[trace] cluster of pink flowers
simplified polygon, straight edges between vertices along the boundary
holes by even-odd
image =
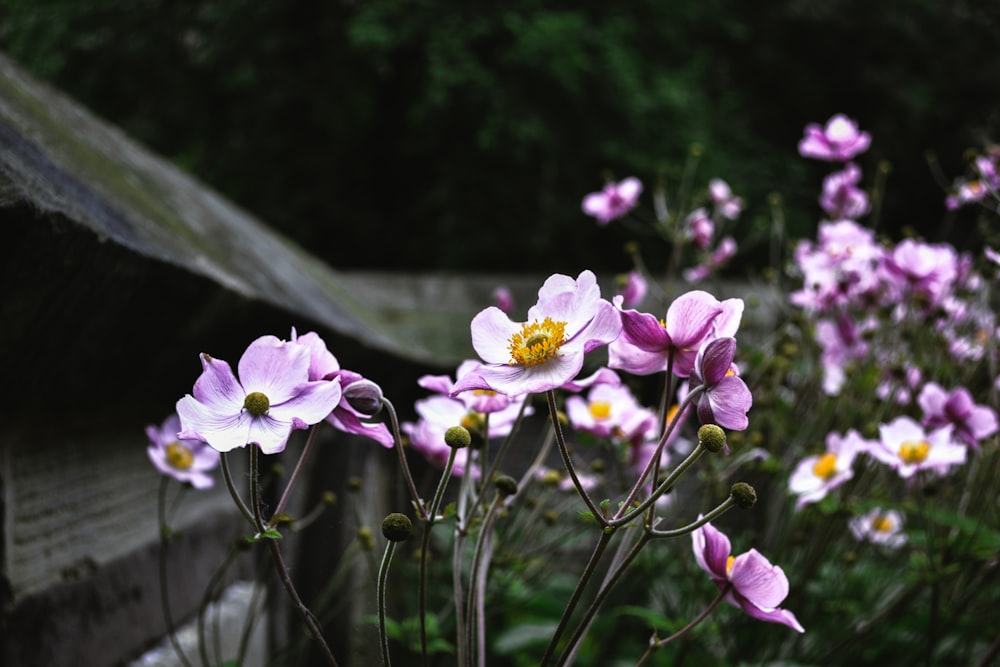
[[[982,154],[975,156],[972,163],[971,175],[956,180],[945,200],[946,207],[950,210],[954,210],[971,203],[983,203],[992,202],[992,207],[996,210],[1000,203],[1000,174],[997,169],[1000,164],[1000,146],[993,145],[988,147]]]

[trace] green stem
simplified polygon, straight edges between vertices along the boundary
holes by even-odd
[[[683,473],[705,453],[705,448],[699,443],[695,448],[645,500],[628,513],[608,521],[606,525],[615,527],[627,524],[641,514],[673,486]]]
[[[426,622],[426,600],[427,564],[429,556],[430,533],[435,523],[439,506],[450,478],[457,452],[456,448],[451,448],[448,460],[440,480],[427,515],[425,519],[425,525],[421,543],[420,565],[418,587],[418,599],[421,648],[423,662],[426,666],[428,658]]]
[[[395,448],[397,452],[400,464],[400,468],[408,488],[419,518],[424,519],[428,519],[428,512],[418,492],[411,472],[409,468],[403,448],[397,413],[393,405],[389,399],[383,397],[382,402],[388,413],[395,442]]]
[[[607,524],[607,520],[594,503],[584,488],[576,472],[569,453],[558,417],[558,414],[554,390],[548,390],[547,395],[548,405],[556,441],[565,466],[576,489],[596,521],[603,527]]]
[[[169,591],[167,565],[167,552],[170,535],[170,530],[167,524],[166,511],[166,493],[170,479],[168,475],[163,475],[161,481],[158,497],[158,514],[160,534],[159,578],[162,610],[169,640],[176,654],[185,667],[192,667],[176,635],[169,597]]]
[[[484,594],[483,587],[479,585],[481,580],[485,581],[485,572],[480,576],[485,549],[497,510],[502,503],[502,496],[497,492],[482,522],[473,553],[472,563],[470,568],[469,585],[466,604],[467,634],[467,642],[470,656],[476,651],[477,645],[480,658],[479,663],[482,667],[484,660],[482,638],[486,630],[482,625],[483,620],[477,612],[480,608]],[[479,643],[475,642],[478,633]]]
[[[316,440],[316,436],[318,432],[318,425],[313,425],[311,428],[305,444],[282,495],[268,524],[268,528],[272,529],[279,523],[290,496],[291,491],[295,485],[299,477],[304,466],[304,462],[311,450]]]
[[[378,587],[377,594],[378,606],[379,628],[382,657],[382,662],[385,667],[390,667],[390,662],[388,638],[386,628],[386,602],[385,598],[386,590],[386,582],[389,566],[397,543],[391,540],[387,544],[379,570],[378,577]]]
[[[682,637],[699,624],[719,605],[732,588],[732,584],[726,584],[715,599],[694,619],[680,630],[665,639],[658,641],[651,639],[649,646],[646,651],[635,667],[642,667],[656,650]]]
[[[541,667],[548,665],[552,658],[559,641],[568,624],[570,618],[575,608],[582,596],[583,591],[596,569],[598,564],[616,529],[610,526],[602,530],[601,536],[589,561],[565,609],[540,663]]]
[[[256,527],[254,516],[241,497],[233,481],[228,463],[228,453],[221,453],[220,460],[224,480],[232,498],[242,514],[251,525]]]

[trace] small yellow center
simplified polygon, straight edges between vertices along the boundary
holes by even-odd
[[[836,473],[836,455],[828,452],[819,458],[813,467],[813,471],[816,476],[825,479],[829,479]]]
[[[172,442],[166,446],[166,459],[169,465],[174,468],[180,470],[187,470],[192,466],[194,457],[190,449],[178,442]]]
[[[485,419],[483,413],[473,412],[468,412],[460,421],[460,425],[462,426],[471,432],[476,433],[480,432],[483,428],[485,424]]]
[[[669,408],[667,412],[665,421],[665,425],[669,425],[674,422],[676,418],[680,408],[679,404],[674,404]]]
[[[244,407],[252,416],[257,417],[265,414],[268,410],[270,406],[269,400],[267,396],[260,392],[251,392],[245,397]]]
[[[726,573],[728,576],[731,572],[735,558],[733,555],[729,555],[726,562]]]
[[[566,322],[553,320],[547,317],[542,322],[534,321],[524,324],[521,331],[510,337],[509,346],[512,360],[509,364],[530,367],[545,363],[557,354],[558,350],[564,342]]]
[[[609,418],[611,411],[611,405],[609,402],[595,401],[589,404],[589,410],[594,419],[599,420],[603,420]]]
[[[905,463],[916,464],[923,462],[926,458],[930,450],[930,444],[925,441],[905,441],[900,445],[899,456]]]
[[[492,396],[497,395],[497,391],[486,389],[476,389],[472,391],[473,395],[478,396]]]
[[[893,527],[892,522],[886,515],[877,515],[872,521],[871,526],[873,530],[884,533],[891,532]]]

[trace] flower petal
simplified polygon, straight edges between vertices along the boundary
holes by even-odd
[[[769,560],[754,549],[736,557],[729,572],[728,579],[733,585],[736,592],[758,607],[768,609],[775,609],[787,597],[789,590],[789,583],[782,569],[778,566],[772,565]]]
[[[309,347],[295,343],[286,343],[273,336],[262,336],[251,343],[241,357],[238,366],[240,380],[247,393],[260,392],[266,395],[272,405],[283,403],[295,395],[297,387],[308,380],[311,355]]]
[[[201,356],[203,371],[195,383],[192,393],[194,398],[203,404],[221,412],[235,412],[242,409],[246,393],[240,385],[227,362],[213,358],[203,352]]]

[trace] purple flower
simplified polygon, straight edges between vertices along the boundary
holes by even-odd
[[[869,200],[867,194],[857,186],[861,178],[861,170],[855,163],[848,163],[842,171],[831,173],[824,180],[822,193],[819,200],[821,206],[828,216],[833,219],[855,219],[867,214],[870,209]]]
[[[716,212],[727,219],[734,220],[738,217],[744,206],[744,202],[740,197],[734,196],[727,182],[718,178],[714,178],[709,181],[708,190],[709,196],[713,203]]]
[[[745,430],[748,425],[747,413],[752,404],[752,395],[743,380],[739,377],[733,364],[736,346],[736,338],[724,337],[709,341],[699,349],[690,380],[692,390],[699,386],[703,386],[703,390],[698,397],[697,408],[698,417],[702,424],[713,423],[725,428],[736,430]]]
[[[632,307],[642,302],[646,295],[648,290],[648,283],[641,273],[633,270],[628,273],[618,277],[617,283],[619,283],[621,290],[620,294],[623,306],[628,307]]]
[[[772,564],[762,555],[754,549],[734,557],[731,553],[731,546],[728,537],[713,527],[709,522],[692,532],[692,544],[695,557],[700,568],[709,574],[712,580],[721,591],[730,588],[725,598],[727,602],[742,609],[753,618],[763,621],[783,624],[799,632],[805,631],[792,612],[778,607],[789,593],[789,582],[782,569]]]
[[[969,391],[962,386],[949,393],[935,383],[929,381],[922,389],[916,400],[924,412],[922,422],[926,428],[938,428],[951,425],[955,436],[971,446],[978,447],[979,441],[996,433],[998,429],[998,421],[995,412],[988,406],[975,404]]]
[[[495,305],[505,313],[509,314],[513,311],[515,303],[513,295],[509,288],[503,285],[497,287],[493,290],[492,297]]]
[[[147,453],[151,461],[160,472],[174,478],[183,483],[190,483],[195,489],[207,489],[214,485],[214,477],[208,473],[219,465],[219,453],[202,440],[196,439],[179,438],[178,434],[181,430],[180,418],[175,414],[171,414],[163,423],[161,427],[151,425],[146,428],[146,434],[150,442]]]
[[[795,508],[799,510],[807,504],[820,501],[832,490],[854,476],[852,467],[857,454],[867,451],[872,444],[863,439],[856,430],[851,429],[843,437],[834,432],[829,433],[826,439],[827,447],[824,453],[805,457],[796,467],[789,480],[789,491],[798,496]]]
[[[715,229],[715,225],[712,219],[708,216],[707,211],[703,208],[697,208],[687,215],[685,221],[686,235],[692,242],[695,247],[703,250],[708,248],[711,244],[714,237]]]
[[[879,425],[880,439],[873,444],[868,452],[875,458],[893,468],[904,479],[911,477],[921,470],[929,470],[944,474],[951,466],[964,463],[967,455],[967,446],[952,442],[952,429],[950,425],[928,432],[919,424],[910,417],[901,416],[887,424]]]
[[[219,452],[225,452],[254,443],[267,455],[283,451],[292,430],[305,428],[326,418],[340,401],[342,393],[340,380],[309,381],[310,351],[306,346],[291,342],[284,342],[273,336],[264,336],[252,342],[241,357],[238,365],[239,381],[228,364],[205,354],[201,355],[203,371],[195,383],[192,394],[186,395],[177,402],[177,411],[183,427],[181,437],[202,439]]]
[[[451,395],[474,389],[488,389],[510,396],[543,392],[554,389],[575,378],[582,368],[585,354],[616,339],[621,331],[621,320],[617,309],[601,297],[595,274],[588,270],[580,273],[577,279],[559,274],[551,275],[539,290],[537,303],[529,309],[526,323],[514,323],[498,307],[488,307],[475,316],[471,324],[473,347],[485,363],[457,380]]]
[[[849,522],[849,528],[856,539],[860,541],[867,541],[894,549],[902,546],[907,540],[906,534],[902,532],[903,516],[900,512],[893,510],[884,510],[880,508],[874,508],[861,516],[852,518]]]
[[[887,279],[903,293],[912,291],[927,298],[932,305],[937,305],[949,294],[959,274],[960,263],[958,255],[953,246],[946,244],[929,244],[905,238],[884,259],[882,266]]]
[[[291,333],[291,341],[308,349],[310,353],[310,361],[308,377],[310,381],[326,380],[330,381],[339,379],[342,394],[339,402],[326,419],[335,428],[343,432],[366,437],[374,440],[386,448],[393,448],[395,440],[385,423],[362,421],[374,414],[377,410],[367,413],[361,411],[356,407],[360,402],[351,400],[353,394],[361,387],[370,382],[358,373],[340,368],[338,360],[328,349],[325,343],[317,333],[310,332],[298,337],[294,328]]]
[[[737,253],[737,245],[735,239],[729,235],[721,239],[717,247],[698,265],[685,270],[683,274],[684,279],[690,283],[695,283],[706,278],[718,269]]]
[[[598,219],[599,224],[603,226],[611,221],[624,215],[636,206],[643,187],[641,183],[637,178],[629,177],[618,183],[610,182],[599,192],[589,194],[583,199],[582,206],[583,212]]]
[[[842,114],[836,114],[826,123],[825,127],[821,127],[817,124],[808,124],[805,128],[805,134],[798,146],[799,154],[805,157],[828,161],[844,162],[867,150],[872,139],[868,133],[860,131],[856,123]]]
[[[569,396],[564,403],[567,417],[574,428],[601,438],[619,437],[623,432],[623,428],[637,412],[645,416],[652,414],[640,405],[628,387],[624,385],[597,384],[588,393],[586,399],[579,395]],[[653,414],[653,426],[655,426],[655,414]]]
[[[622,333],[609,347],[609,366],[637,375],[646,375],[666,370],[671,356],[673,359],[673,372],[680,377],[689,377],[699,348],[706,341],[721,336],[731,336],[737,332],[744,307],[742,299],[728,299],[721,302],[707,292],[696,290],[681,295],[670,304],[663,322],[651,314],[628,310],[621,311]]]

